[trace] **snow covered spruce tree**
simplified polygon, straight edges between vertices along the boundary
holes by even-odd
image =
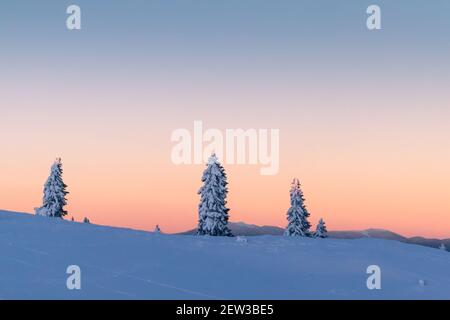
[[[327,232],[328,232],[324,221],[322,218],[319,221],[319,222],[316,227],[316,230],[314,234],[314,237],[319,238],[324,238],[328,237]]]
[[[222,236],[232,236],[231,230],[228,228],[229,210],[226,206],[226,199],[228,191],[227,186],[227,179],[225,171],[215,154],[212,154],[208,161],[207,167],[204,172],[202,178],[203,185],[200,189],[198,193],[201,197],[199,208],[199,219],[197,233],[199,235]]]
[[[63,174],[61,158],[57,158],[53,165],[52,164],[50,175],[46,182],[44,186],[44,190],[43,203],[42,207],[36,209],[36,215],[51,217],[56,217],[63,218],[68,212],[64,210],[64,206],[67,204],[67,200],[65,197],[68,193],[66,190],[67,186],[62,179],[62,172]]]
[[[300,183],[298,179],[294,178],[291,186],[290,195],[291,206],[287,212],[287,216],[288,224],[285,230],[285,236],[300,236],[307,237],[311,236],[310,232],[309,230],[311,226],[308,221],[309,213],[304,205],[304,201],[303,194],[300,187]]]

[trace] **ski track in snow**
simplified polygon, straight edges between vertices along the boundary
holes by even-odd
[[[169,284],[156,281],[135,276],[129,274],[129,271],[112,271],[95,265],[89,264],[83,264],[89,267],[94,268],[100,271],[113,274],[113,278],[127,278],[140,281],[149,284],[166,288],[197,296],[204,298],[219,300],[224,300],[218,297],[188,289]],[[121,290],[115,290],[115,292],[119,292],[124,293],[131,296],[136,296],[135,294],[119,291]]]
[[[184,288],[173,285],[139,277],[131,275],[126,271],[112,271],[95,265],[89,264],[84,264],[85,266],[96,269],[105,273],[110,273],[115,278],[127,278],[140,281],[148,284],[162,287],[178,291],[203,298],[219,300],[224,300],[221,298],[207,294]],[[4,256],[0,258],[6,259],[17,262],[31,268],[38,270],[44,270],[44,268],[35,265],[26,261],[19,259],[11,257],[4,257]],[[18,248],[32,253],[49,256],[49,253],[38,250],[25,247],[21,246],[15,246]],[[113,292],[121,295],[125,295],[131,297],[136,297],[136,294],[131,293],[119,290],[113,289]],[[101,288],[107,288],[97,285],[95,286]]]
[[[0,259],[8,260],[17,262],[28,267],[38,270],[43,270],[43,269],[35,265],[23,260],[12,257],[2,256],[0,256]]]
[[[138,277],[125,274],[124,276],[133,279],[143,281],[150,284],[171,289],[190,294],[195,296],[199,296],[203,298],[213,299],[218,300],[224,300],[221,298],[217,297],[203,293],[175,286],[155,281]]]
[[[19,248],[24,250],[27,251],[38,254],[39,255],[43,255],[48,256],[49,254],[49,253],[35,249],[33,249],[25,247],[19,247]]]

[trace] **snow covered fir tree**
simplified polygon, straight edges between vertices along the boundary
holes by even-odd
[[[67,203],[66,195],[69,193],[66,191],[67,185],[63,182],[62,175],[63,172],[61,158],[57,158],[51,168],[50,176],[48,178],[44,186],[44,190],[43,203],[42,207],[36,209],[36,215],[51,217],[63,218],[68,212],[63,208]]]
[[[316,231],[314,233],[314,237],[317,238],[324,238],[328,237],[327,232],[328,232],[325,224],[324,220],[321,218],[318,223],[316,227]]]
[[[232,236],[231,230],[228,228],[229,210],[226,206],[226,200],[228,191],[227,186],[227,177],[224,169],[215,154],[212,154],[207,163],[207,167],[204,171],[202,178],[203,185],[200,189],[198,193],[201,197],[199,208],[199,217],[197,233],[199,235],[222,236]]]
[[[161,230],[159,226],[160,225],[156,225],[155,230],[154,228],[154,233],[156,233],[160,234],[161,232]]]
[[[310,232],[309,230],[311,226],[308,221],[309,213],[304,204],[304,199],[300,183],[298,179],[294,178],[291,186],[290,195],[291,206],[288,211],[287,216],[288,224],[285,230],[285,236],[300,236],[307,237],[311,236]]]

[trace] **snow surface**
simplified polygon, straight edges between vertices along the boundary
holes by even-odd
[[[450,299],[450,252],[393,241],[369,238],[349,240],[331,239],[316,239],[278,236],[258,236],[249,238],[247,242],[238,242],[236,238],[157,234],[148,232],[79,223],[31,215],[0,211],[0,299],[251,299]],[[368,290],[366,286],[366,268],[373,264],[380,265],[382,274],[382,290]],[[68,265],[78,265],[81,269],[81,290],[67,290],[66,285]]]

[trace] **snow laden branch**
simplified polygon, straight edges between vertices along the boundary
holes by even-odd
[[[199,217],[197,233],[199,235],[222,236],[232,236],[231,231],[228,227],[229,210],[226,206],[226,199],[228,191],[227,186],[227,179],[225,171],[214,154],[209,158],[207,166],[203,174],[202,179],[203,184],[198,193],[201,197],[199,208]]]
[[[311,235],[309,230],[311,226],[309,222],[308,223],[308,218],[310,215],[305,206],[304,201],[303,194],[301,189],[299,180],[295,178],[292,183],[290,192],[290,196],[291,206],[287,212],[287,216],[288,224],[285,230],[285,236],[299,236],[308,237]]]
[[[44,186],[44,190],[43,203],[42,207],[36,209],[36,215],[51,217],[57,217],[61,218],[68,214],[64,209],[64,207],[67,203],[67,199],[65,198],[68,193],[66,190],[67,186],[62,179],[62,172],[63,174],[61,158],[57,158],[51,168],[50,176],[48,178]]]

